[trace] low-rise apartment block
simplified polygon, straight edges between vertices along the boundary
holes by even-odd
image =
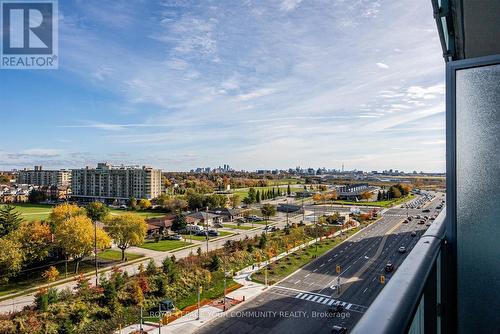
[[[71,182],[71,171],[67,170],[44,170],[42,166],[34,166],[33,170],[26,169],[18,171],[17,180],[17,184],[27,184],[37,186],[56,186],[60,187],[69,186]]]

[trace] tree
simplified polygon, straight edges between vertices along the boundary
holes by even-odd
[[[138,206],[140,210],[145,210],[150,209],[152,205],[151,203],[152,202],[147,199],[140,199],[138,203]]]
[[[319,193],[317,193],[312,196],[314,197],[312,197],[314,202],[316,203],[321,201],[322,199],[322,195]]]
[[[365,200],[369,200],[372,196],[372,193],[369,191],[363,191],[365,192],[361,193],[361,199]]]
[[[254,188],[250,188],[248,192],[248,195],[247,196],[249,199],[250,204],[255,203],[256,199],[256,190]]]
[[[37,204],[46,200],[47,199],[46,196],[45,192],[39,190],[35,190],[35,189],[29,192],[28,199],[29,203],[36,204]]]
[[[383,198],[382,193],[383,192],[379,191],[377,193],[377,201],[382,201]]]
[[[129,209],[135,210],[137,205],[137,199],[135,197],[131,197],[128,202],[128,205]]]
[[[213,254],[215,255],[212,255],[209,267],[210,269],[210,271],[214,272],[218,270],[219,270],[221,264],[221,260],[219,256],[217,254]]]
[[[233,209],[237,208],[240,204],[241,203],[241,199],[239,195],[237,194],[235,194],[230,197],[230,202],[231,206]]]
[[[106,228],[108,231],[110,236],[114,241],[117,246],[122,252],[122,262],[125,257],[125,250],[131,246],[138,246],[144,243],[144,239],[147,231],[147,225],[143,217],[130,213],[111,217],[106,220]]]
[[[154,260],[152,259],[150,259],[147,266],[146,271],[148,275],[153,275],[157,273],[157,268]]]
[[[53,208],[49,216],[49,220],[54,231],[62,222],[68,219],[74,217],[87,215],[85,209],[75,204],[63,203]]]
[[[255,201],[258,203],[262,202],[261,201],[260,191],[258,191],[256,192]]]
[[[54,234],[56,241],[66,258],[67,259],[72,258],[75,264],[75,273],[78,273],[79,264],[82,259],[91,254],[94,249],[94,228],[91,220],[85,216],[76,216],[65,220],[60,224],[57,227]],[[111,240],[107,234],[101,228],[97,228],[97,247],[102,249],[110,247],[111,243]]]
[[[56,267],[52,266],[50,266],[49,269],[48,269],[42,273],[42,277],[46,279],[48,283],[54,282],[58,278],[60,273],[59,272]]]
[[[13,276],[18,273],[22,266],[24,258],[23,254],[21,250],[21,244],[17,241],[7,237],[2,237],[4,238],[0,238],[0,282],[6,283],[9,277]]]
[[[291,194],[291,188],[289,183],[287,186],[287,195],[290,196]]]
[[[43,260],[47,257],[52,246],[52,234],[49,225],[43,222],[37,221],[31,222],[23,222],[17,230],[12,233],[12,237],[20,243],[22,251],[24,255],[25,261],[31,263]]]
[[[268,221],[270,217],[276,215],[276,209],[273,205],[269,204],[264,204],[261,208],[261,212],[264,217],[266,217],[266,230],[267,232]]]
[[[7,205],[0,207],[0,238],[15,230],[19,228],[19,226],[22,221],[21,214],[17,212],[15,207],[11,205]]]
[[[109,213],[109,209],[104,203],[96,201],[89,203],[86,207],[86,213],[87,217],[91,219],[94,223],[100,221],[98,222],[102,222],[106,217]]]
[[[180,212],[179,212],[173,221],[171,229],[174,231],[180,231],[186,228],[187,224],[186,220],[185,215]]]

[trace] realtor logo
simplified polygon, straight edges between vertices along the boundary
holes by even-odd
[[[41,0],[39,1],[1,1],[1,8],[2,43],[0,68],[5,69],[54,69],[58,67],[58,59],[57,55],[58,47],[58,24],[57,1]]]

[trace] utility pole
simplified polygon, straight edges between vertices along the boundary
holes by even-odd
[[[268,284],[267,275],[267,265],[266,263],[265,270],[265,286],[269,285]]]
[[[140,312],[140,333],[143,333],[143,309],[141,305]]]
[[[161,304],[159,304],[159,322],[158,320],[159,324],[159,329],[158,333],[161,334],[162,319]]]
[[[201,290],[201,286],[198,286],[197,295],[197,304],[198,308],[197,315],[197,320],[200,320],[200,298]]]
[[[94,224],[94,251],[95,269],[95,282],[96,288],[98,285],[98,270],[97,251],[97,221],[95,221]]]
[[[206,220],[206,228],[205,232],[206,238],[206,244],[207,254],[209,251],[209,244],[208,227],[208,207],[206,207],[205,222]]]

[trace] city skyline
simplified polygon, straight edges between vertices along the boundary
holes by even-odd
[[[444,72],[430,4],[408,1],[312,2],[288,1],[211,4],[205,5],[187,2],[181,5],[114,2],[59,3],[59,71],[2,71],[0,108],[5,124],[21,124],[3,128],[0,147],[0,169],[7,170],[43,165],[47,168],[77,168],[103,161],[148,165],[168,171],[186,171],[201,166],[217,166],[224,161],[236,170],[287,169],[295,166],[339,168],[343,162],[347,169],[370,170],[396,169],[408,171],[443,172],[445,159],[444,138]]]

